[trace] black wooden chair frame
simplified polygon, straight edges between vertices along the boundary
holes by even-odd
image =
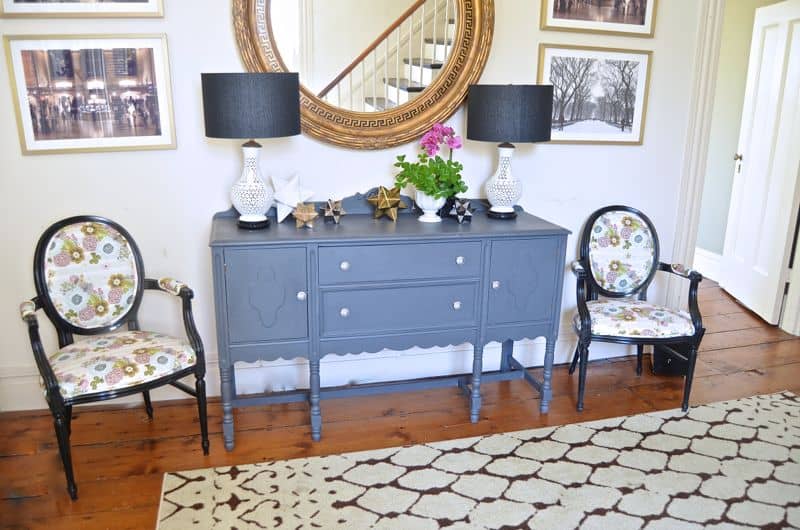
[[[120,389],[86,394],[73,397],[65,397],[61,394],[59,384],[40,339],[38,319],[33,311],[22,316],[27,325],[34,358],[43,381],[46,400],[54,418],[54,424],[69,493],[73,500],[78,499],[72,464],[70,443],[72,406],[142,393],[148,418],[153,419],[153,410],[149,390],[168,384],[197,398],[203,454],[209,453],[205,375],[206,369],[203,344],[195,324],[192,309],[193,290],[183,284],[177,294],[162,287],[157,280],[145,278],[142,257],[134,240],[124,228],[109,219],[96,216],[76,216],[59,221],[47,229],[39,239],[34,256],[34,279],[37,296],[30,301],[36,310],[42,309],[56,329],[60,348],[73,344],[75,335],[91,336],[108,333],[126,326],[129,331],[139,331],[138,310],[145,290],[158,290],[178,296],[182,302],[182,316],[187,337],[196,357],[195,365],[146,383]],[[139,277],[134,301],[128,311],[109,324],[101,327],[84,329],[69,322],[58,313],[50,297],[46,281],[45,266],[47,245],[57,232],[68,225],[92,222],[110,226],[126,239],[134,259]],[[183,383],[180,379],[195,374],[195,389]]]
[[[644,345],[659,345],[661,351],[686,365],[686,371],[682,403],[682,411],[688,410],[689,399],[699,345],[705,332],[697,301],[698,289],[703,276],[695,271],[681,266],[667,264],[660,261],[660,250],[657,232],[649,218],[637,209],[621,205],[612,205],[595,211],[587,220],[581,235],[580,248],[580,258],[571,265],[576,278],[576,295],[580,324],[580,328],[575,330],[579,338],[569,370],[571,375],[579,365],[579,384],[577,410],[583,410],[589,347],[593,341],[637,346],[637,358],[636,373],[641,376]],[[643,301],[647,301],[647,291],[657,271],[664,271],[689,280],[688,310],[695,330],[694,335],[661,338],[645,337],[596,335],[591,332],[591,318],[587,302],[598,300],[599,296],[612,299],[628,298],[634,296]],[[612,211],[632,213],[642,219],[650,230],[653,241],[653,265],[647,277],[641,284],[625,291],[610,291],[599,285],[591,272],[590,253],[591,230],[598,218]],[[680,351],[674,347],[679,345],[685,346]]]

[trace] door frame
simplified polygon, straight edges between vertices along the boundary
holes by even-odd
[[[689,112],[689,117],[681,177],[672,259],[673,263],[693,264],[697,238],[709,143],[723,22],[726,0],[708,0],[700,3],[700,12],[696,34],[697,49],[694,59],[695,68]],[[667,303],[673,307],[686,307],[688,298],[688,284],[682,279],[670,275],[667,287]]]

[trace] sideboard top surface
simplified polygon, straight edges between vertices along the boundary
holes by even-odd
[[[274,217],[269,228],[261,230],[245,230],[237,227],[237,213],[230,211],[216,213],[213,220],[210,241],[211,247],[238,246],[288,243],[338,243],[350,241],[378,241],[410,239],[418,240],[447,238],[463,238],[539,236],[565,235],[571,233],[564,228],[524,212],[518,212],[517,218],[512,220],[499,220],[487,218],[485,212],[475,212],[471,222],[460,224],[454,219],[446,218],[440,223],[422,223],[417,220],[417,215],[401,214],[396,223],[385,217],[376,219],[368,214],[345,215],[339,224],[324,221],[321,215],[315,222],[313,228],[296,228],[294,217],[289,217],[282,223],[276,223]]]

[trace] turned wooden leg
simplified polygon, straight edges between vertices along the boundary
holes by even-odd
[[[68,491],[70,496],[73,500],[77,500],[77,488],[74,477],[71,456],[69,428],[69,422],[66,417],[64,411],[54,412],[54,426],[58,442],[59,450],[67,482]]]
[[[582,411],[584,407],[584,401],[587,367],[588,363],[589,345],[588,343],[585,344],[581,343],[580,345],[579,378],[579,384],[578,397],[577,410]]]
[[[144,391],[143,394],[146,412],[148,416],[151,421],[153,418],[153,409],[150,395],[149,391]]]

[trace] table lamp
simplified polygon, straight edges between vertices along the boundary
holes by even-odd
[[[244,162],[242,174],[231,189],[231,202],[240,215],[238,225],[243,228],[254,229],[266,228],[270,224],[265,212],[272,206],[273,194],[261,176],[258,163],[261,145],[253,139],[290,136],[300,134],[299,84],[298,73],[201,73],[206,137],[214,138],[250,139],[242,145]]]
[[[552,107],[553,86],[549,85],[470,85],[468,99],[467,138],[473,140],[503,142],[498,145],[499,153],[499,163],[496,171],[486,183],[486,193],[491,206],[487,216],[502,219],[512,219],[516,217],[515,206],[522,195],[522,182],[512,175],[511,162],[515,146],[512,142],[538,142],[549,141],[551,137]]]

